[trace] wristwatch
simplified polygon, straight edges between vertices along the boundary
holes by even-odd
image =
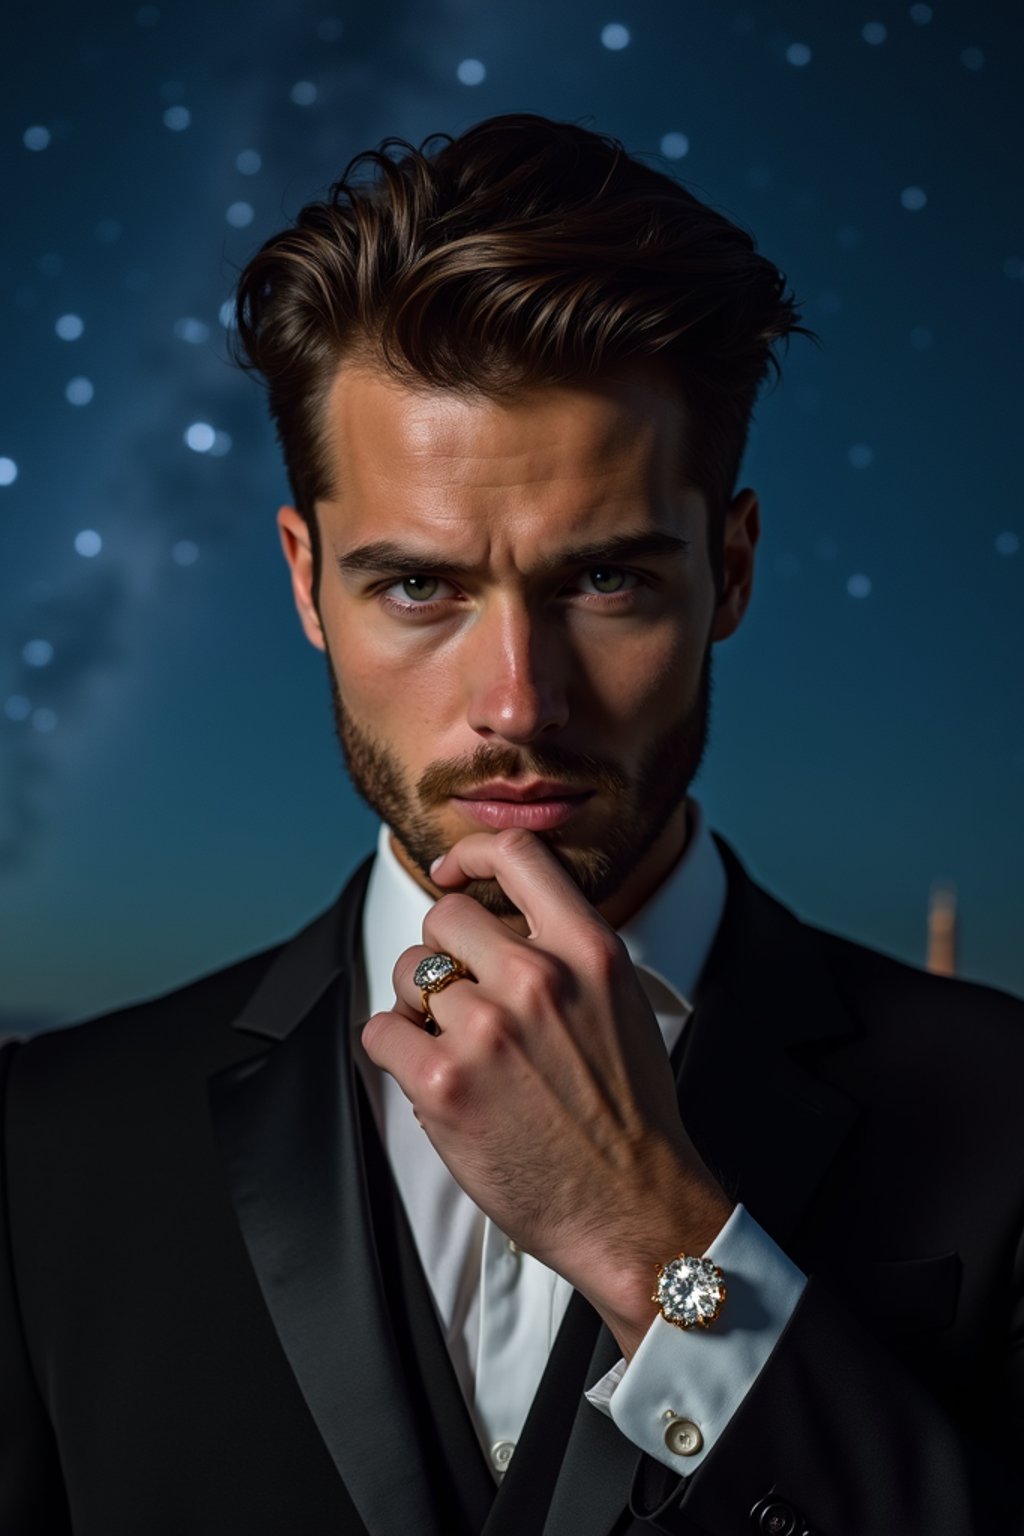
[[[663,1319],[680,1328],[707,1327],[717,1319],[726,1296],[726,1287],[721,1269],[707,1258],[679,1254],[663,1265],[656,1266],[657,1281],[651,1300],[659,1305]]]

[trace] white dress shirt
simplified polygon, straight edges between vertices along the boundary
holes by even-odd
[[[409,1102],[390,1074],[380,1072],[358,1048],[357,1058],[458,1379],[493,1474],[500,1478],[511,1459],[572,1291],[569,1283],[512,1244],[460,1188],[415,1119]],[[740,1205],[706,1252],[733,1281],[726,1303],[729,1327],[682,1331],[656,1316],[628,1368],[623,1360],[585,1394],[635,1443],[682,1475],[697,1469],[767,1359],[799,1298],[805,1278]],[[725,869],[697,801],[688,799],[690,838],[678,864],[648,902],[619,930],[657,1019],[667,1051],[672,1050],[693,1010],[688,998],[693,992],[723,914],[726,890]],[[393,965],[403,950],[422,942],[422,923],[433,901],[401,866],[391,848],[388,827],[382,826],[363,913],[363,951],[368,1015],[394,1008]],[[678,1419],[700,1431],[666,1436],[666,1426]]]

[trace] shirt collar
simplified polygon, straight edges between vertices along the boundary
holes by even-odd
[[[683,854],[661,885],[618,932],[635,966],[682,1000],[691,1012],[691,1000],[724,911],[727,885],[724,866],[700,804],[691,795],[687,800],[689,835]]]
[[[659,1020],[669,1048],[692,1010],[691,999],[724,911],[726,892],[725,869],[700,805],[691,795],[687,801],[690,834],[683,855],[660,886],[619,931]],[[422,923],[433,902],[400,864],[391,846],[388,826],[381,826],[364,909],[363,941],[370,1014],[393,1007],[392,970],[401,951],[422,942]]]

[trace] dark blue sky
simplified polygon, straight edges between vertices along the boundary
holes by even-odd
[[[765,525],[754,604],[739,634],[717,650],[711,747],[696,791],[752,873],[805,917],[920,963],[931,882],[953,880],[960,899],[965,975],[1024,991],[1021,513],[1017,485],[1024,232],[1019,184],[1021,26],[1009,5],[831,4],[486,3],[201,5],[189,3],[23,9],[5,43],[4,395],[0,426],[0,1009],[8,1023],[73,1018],[170,985],[284,936],[332,897],[371,841],[373,826],[342,778],[321,661],[300,638],[272,521],[286,488],[259,389],[228,365],[221,309],[249,252],[334,179],[350,156],[392,134],[418,140],[505,110],[541,111],[614,134],[746,226],[789,277],[823,346],[792,344],[782,385],[763,400],[742,478],[761,490]]]

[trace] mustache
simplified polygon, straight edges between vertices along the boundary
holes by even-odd
[[[457,759],[431,764],[419,778],[416,788],[421,804],[427,809],[490,780],[499,779],[540,778],[562,780],[614,794],[624,792],[628,786],[625,775],[614,764],[595,756],[554,747],[532,748],[526,752],[513,747],[480,745],[476,750]]]

